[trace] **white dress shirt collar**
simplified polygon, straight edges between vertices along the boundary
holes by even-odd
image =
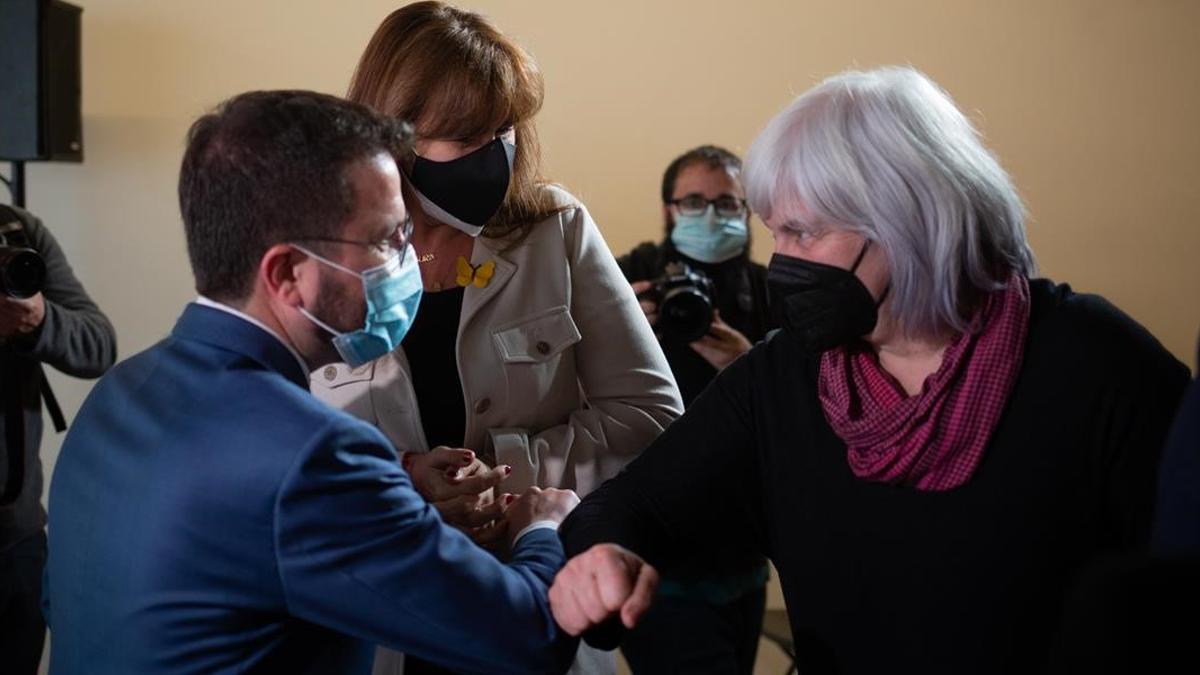
[[[305,361],[293,347],[272,329],[257,319],[235,308],[200,295],[194,302],[200,305],[223,311],[250,323],[266,332],[277,340],[293,355],[300,367],[302,372],[307,376],[310,370]]]

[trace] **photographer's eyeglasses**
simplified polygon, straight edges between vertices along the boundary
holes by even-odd
[[[667,202],[676,207],[680,215],[693,216],[703,215],[711,204],[714,208],[717,215],[724,217],[737,217],[746,214],[746,200],[729,195],[722,195],[714,199],[707,199],[702,196],[693,194]]]
[[[373,252],[385,257],[389,256],[394,252],[398,252],[400,256],[400,263],[404,263],[404,259],[413,230],[413,222],[410,216],[406,216],[405,221],[395,229],[384,239],[372,242],[361,241],[330,237],[305,237],[296,241],[310,241],[334,243],[349,244],[366,247]]]

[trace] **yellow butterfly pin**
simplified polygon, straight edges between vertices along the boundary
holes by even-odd
[[[471,265],[464,256],[458,256],[456,263],[456,282],[458,286],[465,287],[472,284],[476,287],[481,289],[487,287],[494,275],[496,265],[493,260],[476,266]]]

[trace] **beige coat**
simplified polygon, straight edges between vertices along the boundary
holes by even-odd
[[[551,188],[567,209],[536,225],[524,241],[506,252],[501,243],[478,237],[473,248],[472,265],[496,262],[494,277],[485,288],[466,287],[457,339],[458,365],[467,412],[465,446],[479,452],[486,462],[514,467],[501,489],[518,494],[529,486],[572,488],[583,496],[617,473],[682,412],[682,402],[668,364],[630,288],[587,210],[573,196],[558,188]],[[409,372],[407,356],[402,348],[353,372],[342,363],[313,372],[312,390],[318,397],[379,427],[400,451],[428,451]]]

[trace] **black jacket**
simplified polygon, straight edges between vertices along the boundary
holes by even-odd
[[[0,550],[4,550],[42,528],[45,523],[45,513],[40,502],[43,486],[43,473],[39,452],[42,430],[42,395],[44,384],[43,362],[68,375],[85,378],[99,377],[116,359],[116,343],[113,327],[91,299],[75,276],[63,252],[51,234],[36,217],[20,209],[0,205],[0,231],[7,230],[8,239],[22,239],[43,258],[47,269],[44,291],[45,317],[41,327],[32,334],[9,340],[0,338],[0,393],[4,405],[0,409],[0,492],[8,488],[10,503],[0,506]],[[23,412],[24,448],[9,448],[6,410],[17,405]],[[22,233],[14,236],[12,223],[19,223]]]

